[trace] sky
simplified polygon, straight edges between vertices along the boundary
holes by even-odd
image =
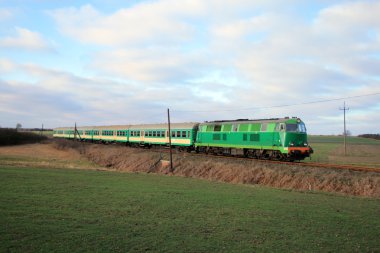
[[[170,108],[172,122],[200,122],[218,120],[299,117],[304,121],[310,134],[342,134],[343,127],[343,107],[346,102],[347,129],[354,135],[380,132],[380,1],[304,0],[173,0],[128,1],[110,0],[67,1],[54,0],[0,0],[0,127],[15,127],[18,122],[24,127],[40,127],[51,128],[63,126],[109,125],[167,122],[167,108]]]

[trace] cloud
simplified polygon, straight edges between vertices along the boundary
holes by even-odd
[[[106,45],[137,45],[141,43],[156,44],[182,42],[188,40],[193,32],[193,28],[186,22],[182,19],[188,16],[195,16],[201,10],[199,4],[195,1],[186,0],[181,2],[175,1],[163,1],[143,3],[138,4],[130,8],[121,9],[108,16],[100,13],[90,5],[86,5],[78,9],[74,8],[69,8],[57,10],[49,12],[51,16],[55,19],[62,33],[66,34],[84,43]]]
[[[92,68],[97,70],[104,75],[116,75],[124,78],[127,80],[135,80],[147,82],[169,82],[171,83],[180,82],[184,85],[184,81],[195,76],[199,76],[207,69],[207,65],[203,62],[205,55],[202,55],[201,52],[183,52],[182,50],[174,48],[137,48],[132,50],[127,50],[121,49],[102,52],[92,56],[93,60],[91,64]]]
[[[0,73],[8,73],[14,70],[15,68],[13,67],[15,67],[13,62],[8,59],[2,58],[0,58]]]
[[[15,30],[15,34],[16,35],[2,38],[0,38],[0,48],[4,48],[21,49],[35,51],[42,51],[49,50],[51,49],[48,42],[44,39],[42,35],[37,32],[34,32],[29,30],[25,28],[16,27]]]
[[[5,20],[10,19],[13,15],[12,11],[8,9],[4,8],[0,8],[0,20]]]

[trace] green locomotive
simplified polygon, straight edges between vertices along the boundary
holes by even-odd
[[[249,157],[264,159],[287,160],[291,161],[303,159],[310,156],[313,151],[308,144],[305,124],[298,118],[286,118],[279,119],[249,120],[219,121],[208,122],[200,124],[195,145],[196,151],[201,152],[222,154],[241,155]]]
[[[299,160],[309,157],[313,150],[308,144],[305,124],[298,118],[283,118],[279,119],[251,120],[216,121],[203,123],[175,123],[171,124],[171,132],[170,136],[172,145],[183,150],[218,154],[239,155],[262,159],[267,159],[286,160],[290,161]],[[167,124],[149,124],[145,125],[92,126],[88,127],[77,127],[76,132],[73,127],[59,128],[54,129],[54,137],[71,139],[77,138],[83,141],[92,141],[106,143],[114,142],[125,143],[128,145],[149,147],[157,145],[161,145],[165,146],[169,145],[169,133]]]

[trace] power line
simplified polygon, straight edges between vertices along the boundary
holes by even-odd
[[[380,95],[380,91],[376,93],[367,94],[361,95],[344,97],[331,99],[326,99],[300,103],[290,104],[277,105],[260,107],[239,108],[232,109],[218,110],[170,110],[173,112],[216,112],[235,111],[254,110],[267,109],[283,107],[289,107],[293,106],[304,105],[322,103],[334,101],[338,101],[342,100],[358,98],[363,97],[371,96]]]

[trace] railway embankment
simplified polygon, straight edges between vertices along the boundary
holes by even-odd
[[[74,149],[91,161],[103,167],[123,172],[132,172],[155,173],[165,174],[186,177],[199,178],[208,180],[239,184],[259,185],[287,189],[292,189],[306,191],[319,191],[361,196],[380,198],[380,173],[376,172],[368,172],[345,170],[308,166],[301,166],[285,164],[277,164],[265,163],[255,160],[245,160],[229,158],[221,159],[217,157],[207,156],[196,156],[186,153],[178,153],[173,155],[174,172],[170,172],[167,153],[149,149],[133,148],[116,145],[101,145],[85,143],[81,143],[64,140],[54,141],[54,146],[58,149]]]

